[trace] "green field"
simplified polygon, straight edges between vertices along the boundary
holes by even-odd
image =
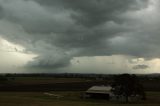
[[[132,103],[130,103],[126,104],[122,102],[110,101],[103,100],[85,99],[81,99],[80,96],[82,92],[75,92],[71,91],[63,92],[59,92],[55,91],[57,92],[49,92],[55,95],[48,95],[44,92],[0,92],[0,106],[134,106],[132,105],[139,106],[160,106],[160,92],[147,92],[147,100],[145,101],[140,101]],[[61,97],[54,96],[57,95]]]

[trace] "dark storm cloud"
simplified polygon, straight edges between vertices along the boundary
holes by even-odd
[[[78,24],[81,24],[88,27],[93,27],[97,25],[102,24],[107,21],[114,21],[112,20],[118,21],[118,17],[116,17],[117,15],[122,13],[123,12],[127,11],[129,9],[140,9],[139,4],[137,4],[136,0],[124,0],[120,1],[114,0],[79,0],[60,0],[57,2],[58,1],[48,0],[47,1],[41,0],[36,0],[39,1],[42,5],[44,4],[48,6],[58,5],[63,4],[65,9],[66,8],[67,8],[72,10],[76,12],[75,14],[72,14],[72,18],[75,19]],[[142,0],[141,0],[141,2],[145,2]],[[146,3],[146,0],[145,1]]]
[[[55,55],[54,54],[52,55],[50,54],[48,55],[44,54],[46,55],[41,55],[37,57],[34,58],[34,62],[30,62],[27,64],[31,67],[38,68],[54,68],[65,67],[69,65],[70,63],[70,61],[71,57],[69,56],[65,56],[65,54],[61,54]]]
[[[147,65],[136,65],[132,68],[136,70],[144,69],[148,69],[150,67]]]
[[[136,11],[147,8],[148,4],[148,0],[0,0],[0,11],[2,14],[0,22],[0,30],[1,36],[10,41],[24,46],[29,51],[31,51],[39,55],[39,56],[29,63],[30,66],[43,67],[63,67],[68,65],[73,57],[78,56],[97,56],[104,55],[123,54],[143,57],[144,55],[151,56],[150,52],[143,53],[143,51],[149,51],[151,47],[146,46],[147,42],[145,40],[146,38],[145,33],[147,29],[143,28],[142,31],[138,32],[135,30],[140,29],[136,26],[135,21],[139,24],[135,19],[131,19],[130,15],[128,16],[124,13]]]
[[[78,1],[72,0],[68,0],[69,2],[68,2],[70,7],[77,12],[79,12],[79,14],[73,14],[72,17],[73,19],[77,20],[77,23],[81,24],[87,27],[93,27],[97,25],[103,24],[104,22],[111,21],[118,21],[117,15],[122,13],[123,12],[127,11],[127,9],[130,9],[136,2],[133,0],[125,0],[121,1],[113,0],[93,0],[88,1],[84,0]],[[70,1],[72,3],[69,3]]]

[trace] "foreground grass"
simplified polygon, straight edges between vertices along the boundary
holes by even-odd
[[[132,106],[136,105],[137,106],[160,106],[160,92],[147,92],[147,98],[149,98],[145,101],[141,101],[133,103],[128,103],[128,104],[112,101],[100,100],[82,99],[80,98],[80,94],[83,92],[50,92],[53,94],[60,96],[60,98],[58,98],[55,96],[48,95],[43,92],[0,92],[0,106]]]

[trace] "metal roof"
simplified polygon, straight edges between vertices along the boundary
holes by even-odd
[[[110,86],[93,86],[87,90],[86,93],[111,93],[111,91],[112,87]]]

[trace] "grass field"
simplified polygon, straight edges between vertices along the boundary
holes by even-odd
[[[46,78],[42,77],[18,77],[11,81],[12,83],[23,84],[43,84],[58,83],[65,83],[80,82],[87,82],[90,80],[86,80],[81,78],[59,78],[45,77]]]
[[[82,99],[81,97],[82,93],[90,87],[97,84],[101,85],[106,84],[111,81],[110,80],[98,81],[100,80],[81,78],[63,78],[43,77],[17,77],[13,78],[8,77],[9,80],[5,81],[7,82],[0,83],[0,106],[160,106],[160,87],[159,83],[160,81],[143,81],[143,85],[144,84],[146,89],[150,89],[147,91],[155,91],[153,92],[146,92],[147,97],[147,101],[139,101],[127,103],[115,101],[100,100],[88,99]],[[51,92],[46,92],[48,91],[53,91]]]
[[[61,91],[67,91],[69,90],[71,91],[78,90],[76,91],[85,90],[94,85],[103,85],[108,83],[105,81],[100,81],[92,80],[81,78],[60,78],[44,77],[17,77],[13,79],[12,78],[8,78],[8,80],[6,82],[0,83],[0,91],[28,91],[32,92],[41,91],[54,91],[52,90]]]
[[[72,92],[74,91],[59,92],[55,91],[57,92],[49,92],[55,95],[61,96],[59,97],[61,98],[57,98],[57,97],[52,95],[48,95],[44,92],[0,92],[0,106],[134,106],[132,105],[139,106],[160,106],[160,92],[147,92],[147,100],[145,101],[137,101],[139,102],[125,104],[125,103],[113,101],[100,100],[88,99],[81,99],[80,96],[82,92]]]

